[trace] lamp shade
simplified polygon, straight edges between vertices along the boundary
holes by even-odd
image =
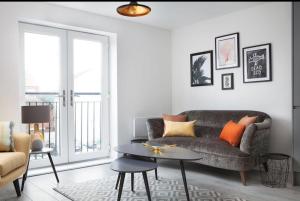
[[[47,105],[43,106],[22,106],[22,123],[42,123],[49,122],[50,120],[50,107],[49,105],[45,106]]]
[[[138,1],[132,1],[128,4],[127,4],[120,6],[117,8],[117,12],[121,15],[127,16],[130,17],[135,17],[142,16],[146,15],[151,12],[151,8],[145,5],[143,5],[136,2]]]

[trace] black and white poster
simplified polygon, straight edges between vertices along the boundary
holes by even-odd
[[[222,90],[229,90],[234,89],[234,82],[233,73],[228,73],[226,74],[222,74]]]
[[[270,44],[266,44],[255,46],[254,46],[243,48],[243,58],[244,66],[243,73],[244,81],[245,83],[254,82],[261,82],[270,81],[272,80],[271,71],[271,44],[269,43]]]
[[[190,55],[191,75],[191,85],[192,87],[196,86],[200,86],[213,85],[213,51],[211,50],[212,51],[208,51],[196,53]]]

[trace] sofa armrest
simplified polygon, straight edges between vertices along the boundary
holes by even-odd
[[[162,118],[150,118],[152,119],[147,119],[146,123],[148,135],[149,140],[156,138],[162,137],[164,130],[164,123]]]
[[[254,124],[258,130],[265,129],[267,129],[271,127],[271,124],[272,122],[270,118],[266,118],[263,122],[259,123],[254,123]]]
[[[269,145],[269,138],[271,126],[271,120],[272,119],[268,118],[263,121],[264,122],[259,123],[255,123],[248,126],[245,130],[242,139],[241,138],[240,150],[246,153],[253,155],[258,155],[267,152]]]
[[[253,137],[254,134],[256,130],[256,126],[253,124],[249,124],[251,125],[247,126],[243,134],[240,145],[240,150],[246,153],[250,154],[251,150],[251,144]]]
[[[14,133],[13,136],[14,141],[14,145],[15,151],[19,152],[23,152],[25,154],[26,158],[26,165],[29,158],[30,146],[30,135],[26,133]]]

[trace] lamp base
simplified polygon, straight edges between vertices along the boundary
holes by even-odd
[[[44,143],[44,139],[43,135],[39,130],[39,126],[38,124],[34,124],[34,133],[32,134],[31,141],[31,150],[34,151],[41,151],[43,149]]]
[[[32,141],[31,146],[31,150],[34,151],[41,151],[42,150],[44,145],[43,146],[43,142],[39,139],[36,139]]]

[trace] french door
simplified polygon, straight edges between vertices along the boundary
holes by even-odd
[[[25,100],[27,105],[51,105],[51,122],[39,126],[43,129],[45,140],[45,146],[53,148],[54,161],[57,163],[65,163],[99,158],[109,156],[110,152],[109,145],[110,138],[109,133],[109,82],[108,59],[108,37],[99,35],[24,23],[20,23],[21,45],[23,58],[25,91]],[[36,167],[48,165],[47,161],[43,160],[43,156],[35,156],[35,160],[31,162],[32,167]],[[32,130],[31,126],[28,130]]]
[[[108,125],[109,102],[108,89],[109,82],[108,65],[108,38],[103,36],[77,32],[72,31],[68,31],[68,54],[69,72],[68,76],[69,98],[69,108],[68,113],[69,119],[68,126],[70,142],[69,147],[69,161],[75,161],[107,156],[109,153],[108,143],[109,139],[108,132],[109,134]]]

